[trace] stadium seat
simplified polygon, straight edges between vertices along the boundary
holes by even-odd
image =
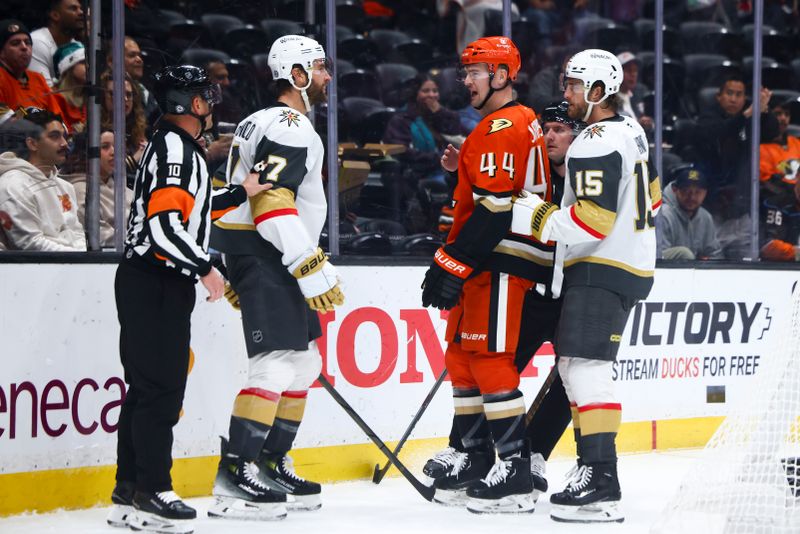
[[[741,33],[731,31],[719,23],[703,21],[689,21],[681,24],[680,29],[683,44],[683,48],[686,53],[711,53],[724,55],[730,59],[741,59],[745,51]]]
[[[610,19],[599,17],[590,18],[586,17],[584,18],[580,18],[574,21],[575,40],[582,40],[589,33],[600,27],[606,26],[610,24],[614,25],[614,21]]]
[[[688,54],[683,58],[685,69],[686,90],[693,91],[698,88],[711,86],[717,87],[726,74],[740,72],[740,67],[739,63],[730,61],[724,56],[717,54]]]
[[[354,255],[379,256],[388,256],[392,254],[392,244],[390,239],[386,236],[379,233],[366,233],[357,235],[344,244],[343,249],[343,253]]]
[[[674,169],[684,164],[683,159],[678,155],[668,151],[662,151],[662,165],[663,169],[659,170],[660,175],[662,178],[662,188],[667,185],[664,181],[665,177],[671,176]],[[653,157],[652,153],[650,157]],[[654,162],[654,159],[650,160]]]
[[[443,242],[441,238],[432,234],[420,233],[408,236],[402,240],[398,247],[398,252],[405,255],[432,258],[437,249],[442,246]]]
[[[769,26],[763,26],[762,33],[762,54],[776,59],[777,61],[788,62],[792,61],[797,55],[797,47],[792,42],[792,38],[786,34],[776,30]],[[752,53],[753,47],[753,37],[754,33],[752,24],[748,24],[743,27],[744,41],[748,53]]]
[[[335,65],[335,71],[336,75],[340,77],[344,74],[354,71],[357,68],[349,61],[337,58]]]
[[[599,25],[598,25],[587,31],[583,38],[582,42],[589,47],[594,47],[615,52],[619,52],[623,50],[636,50],[638,43],[634,34],[630,28],[613,22]]]
[[[651,19],[638,19],[633,24],[634,30],[638,39],[639,49],[642,51],[655,51],[655,22]],[[668,56],[675,58],[680,58],[683,54],[683,50],[680,37],[678,33],[673,27],[663,25],[663,41],[664,53]]]
[[[338,79],[340,94],[342,98],[353,96],[366,97],[379,100],[380,96],[379,84],[376,75],[372,72],[364,69],[352,68],[351,70],[338,74]]]
[[[211,40],[210,34],[208,28],[201,22],[195,20],[185,19],[184,20],[171,23],[169,27],[168,38],[175,46],[180,46],[187,48],[194,46],[214,46],[216,43]]]
[[[708,110],[714,107],[717,103],[717,96],[719,92],[719,87],[702,87],[697,93],[696,100],[697,104],[698,114],[701,114],[704,110]]]
[[[336,0],[336,20],[348,26],[357,32],[363,32],[366,28],[366,16],[364,11],[362,2],[359,0]],[[317,13],[324,13],[324,9],[321,11]]]
[[[268,53],[264,53],[254,54],[251,58],[255,74],[260,84],[264,85],[272,81],[272,76],[268,64]]]
[[[793,73],[795,84],[794,88],[800,90],[800,58],[796,58],[791,61],[791,66]]]
[[[224,38],[225,44],[224,49],[233,56],[244,58],[248,58],[257,53],[268,52],[270,45],[262,28],[249,24],[242,26],[228,31]]]
[[[496,9],[488,9],[484,11],[484,35],[503,35],[503,14],[502,10]],[[520,19],[519,15],[512,12],[512,16],[511,20],[512,24]]]
[[[412,65],[418,65],[431,58],[431,46],[420,39],[414,38],[403,32],[395,30],[381,29],[375,29],[370,34],[370,38],[375,42],[378,47],[380,61],[391,62],[406,63]]]
[[[184,51],[181,57],[181,62],[204,68],[208,62],[213,60],[220,61],[227,63],[230,59],[230,56],[226,53],[220,50],[203,48],[191,48]]]
[[[664,57],[662,63],[664,98],[665,109],[669,110],[676,114],[681,108],[684,89],[684,80],[686,72],[683,62],[669,57]],[[653,52],[641,52],[636,55],[641,63],[641,69],[640,74],[642,82],[651,90],[655,90],[655,66],[654,62],[655,58]]]
[[[337,43],[337,57],[351,61],[357,66],[365,68],[372,68],[378,60],[379,53],[378,48],[375,42],[360,35],[356,35],[343,39]]]
[[[350,135],[344,136],[360,144],[371,142],[380,142],[389,121],[395,112],[395,108],[387,107],[379,100],[363,97],[350,97],[342,99],[340,108],[342,129]]]
[[[762,56],[761,75],[761,85],[770,89],[780,89],[791,90],[794,86],[793,80],[794,74],[791,67],[787,64],[778,62],[774,58]],[[743,74],[748,86],[751,84],[753,73],[753,60],[752,56],[746,56],[742,63],[742,68]]]
[[[279,38],[285,35],[301,35],[305,34],[303,26],[299,23],[291,20],[279,19],[265,19],[261,21],[260,25],[266,36],[266,40],[267,46],[271,46],[272,43]]]
[[[673,125],[673,148],[671,152],[675,155],[679,156],[683,159],[690,159],[693,155],[695,141],[695,137],[697,129],[697,123],[694,119],[688,118],[678,118]],[[668,175],[667,170],[665,165],[665,169],[661,169],[662,177]]]
[[[241,19],[233,15],[214,13],[203,14],[201,18],[203,24],[208,30],[217,48],[223,49],[225,42],[225,36],[231,29],[236,28],[243,27],[244,23]]]
[[[409,65],[396,63],[383,63],[375,66],[375,72],[379,82],[383,102],[387,105],[397,107],[404,105],[411,96],[409,93],[409,85],[415,78],[418,74],[417,69]]]

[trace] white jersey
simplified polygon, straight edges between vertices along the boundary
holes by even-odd
[[[566,155],[567,180],[560,209],[551,214],[547,223],[553,227],[549,237],[557,242],[556,262],[563,261],[564,285],[585,285],[604,288],[635,298],[645,298],[652,287],[656,256],[656,237],[654,216],[661,204],[660,186],[657,174],[649,164],[647,138],[641,127],[634,119],[617,115],[611,118],[594,123],[581,132],[569,148]]]
[[[327,213],[327,205],[321,175],[324,153],[322,141],[305,115],[287,106],[279,105],[255,112],[240,122],[236,129],[227,164],[226,175],[229,184],[241,184],[253,169],[261,174],[263,180],[273,182],[273,188],[256,196],[225,214],[215,222],[212,232],[212,247],[225,253],[279,258],[286,267],[303,255],[315,250]]]

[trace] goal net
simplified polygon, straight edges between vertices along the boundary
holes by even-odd
[[[773,353],[763,355],[762,366],[744,398],[732,407],[728,416],[706,446],[696,464],[690,469],[676,494],[672,497],[659,520],[652,530],[652,534],[668,534],[701,532],[705,534],[783,534],[800,533],[800,286],[793,293],[791,307],[780,327],[780,336]]]

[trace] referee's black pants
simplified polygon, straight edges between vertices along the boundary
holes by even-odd
[[[182,405],[188,370],[190,343],[190,318],[195,302],[195,281],[179,273],[141,263],[141,260],[123,260],[117,271],[115,281],[115,295],[120,326],[120,356],[129,388],[120,413],[118,432],[116,481],[134,482],[137,490],[151,492],[167,491],[172,489],[170,473],[172,462],[173,427],[178,421]]]

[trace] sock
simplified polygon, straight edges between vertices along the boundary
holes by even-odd
[[[464,451],[468,452],[474,450],[491,448],[491,439],[483,405],[483,399],[478,388],[461,388],[453,387],[453,392],[455,411],[455,417],[458,427]]]
[[[483,395],[483,405],[494,442],[498,455],[502,460],[522,451],[525,444],[525,427],[524,423],[525,407],[523,395],[517,388],[512,391],[501,393],[487,394]]]

